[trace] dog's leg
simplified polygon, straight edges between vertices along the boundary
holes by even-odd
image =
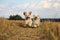
[[[34,27],[37,27],[37,25],[34,25]]]
[[[29,27],[33,26],[32,25],[32,20],[30,20],[29,23]]]
[[[27,27],[28,23],[27,19],[26,21],[25,19],[24,26],[25,27]]]

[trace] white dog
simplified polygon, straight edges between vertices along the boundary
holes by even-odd
[[[40,24],[40,16],[37,14],[36,13],[33,17],[33,20],[32,27],[38,27]]]
[[[30,28],[32,25],[32,21],[30,17],[32,12],[25,12],[23,13],[25,17],[25,27],[27,24]]]

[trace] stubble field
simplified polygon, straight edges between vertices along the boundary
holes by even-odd
[[[37,28],[35,28],[23,27],[24,23],[24,20],[9,20],[2,18],[0,18],[0,40],[60,40],[60,22],[53,22],[48,20],[48,21],[41,22],[39,27]]]

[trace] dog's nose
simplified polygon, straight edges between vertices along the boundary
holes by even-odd
[[[37,18],[38,17],[33,18],[36,20]]]

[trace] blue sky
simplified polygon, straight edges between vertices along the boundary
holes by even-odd
[[[32,15],[37,14],[38,14],[42,17],[40,18],[60,18],[60,0],[0,0],[0,17],[4,17],[8,18],[10,15],[14,15],[18,14],[22,16],[24,18],[23,12],[26,11],[27,12],[32,11]],[[31,17],[32,17],[32,16],[31,15]]]

